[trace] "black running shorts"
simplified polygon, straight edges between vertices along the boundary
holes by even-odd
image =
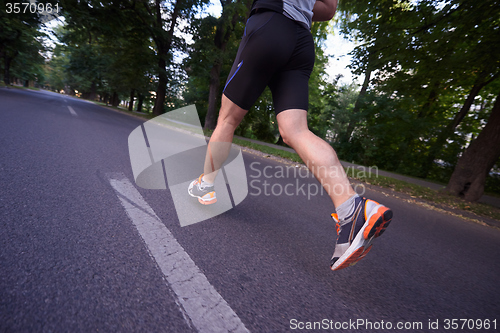
[[[314,65],[315,58],[313,38],[309,30],[299,23],[294,21],[279,13],[272,11],[265,11],[254,14],[248,19],[243,37],[234,63],[224,88],[224,95],[237,105],[243,109],[249,110],[268,85],[271,90],[276,114],[282,111],[290,109],[299,109],[308,110],[308,81]]]

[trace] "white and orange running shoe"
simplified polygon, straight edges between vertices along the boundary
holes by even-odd
[[[191,182],[188,188],[188,194],[193,197],[196,197],[200,203],[204,205],[208,205],[216,203],[217,201],[216,195],[214,189],[214,185],[205,183],[202,179],[205,174],[201,174],[198,178]]]
[[[352,266],[365,257],[371,249],[373,239],[380,236],[386,229],[390,223],[394,213],[387,207],[369,199],[360,197],[356,199],[356,207],[354,212],[352,218],[348,218],[348,222],[339,221],[337,214],[331,214],[336,225],[337,237],[337,241],[330,265],[332,270],[338,270]]]

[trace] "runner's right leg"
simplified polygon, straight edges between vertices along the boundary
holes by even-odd
[[[241,108],[231,101],[224,95],[222,95],[222,103],[216,127],[210,139],[205,160],[204,169],[204,180],[210,183],[214,183],[217,172],[228,157],[235,130],[241,122],[248,111]]]
[[[219,170],[228,157],[234,134],[235,129],[241,122],[247,111],[239,107],[224,95],[222,97],[222,103],[216,127],[210,139],[207,150],[204,166],[204,173],[199,177],[191,182],[188,188],[188,192],[191,196],[196,197],[201,204],[207,205],[212,204],[217,202],[214,186],[215,179]]]

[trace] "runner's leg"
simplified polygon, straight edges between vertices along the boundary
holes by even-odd
[[[210,139],[205,160],[204,169],[204,181],[210,183],[214,183],[218,171],[224,162],[228,157],[235,130],[242,120],[248,111],[241,108],[231,101],[224,95],[222,95],[221,107],[216,127]]]
[[[323,140],[318,137],[309,130],[307,124],[307,111],[298,109],[291,109],[280,112],[277,116],[277,119],[280,133],[284,141],[296,151],[307,166],[324,188],[330,197],[335,207],[338,207],[356,193],[351,186],[343,168],[333,148]]]

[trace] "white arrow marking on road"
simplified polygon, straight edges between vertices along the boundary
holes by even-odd
[[[111,173],[106,175],[131,220],[146,244],[150,254],[157,263],[171,288],[177,297],[177,302],[180,306],[182,312],[188,316],[190,321],[199,332],[249,332],[236,314],[208,280],[158,217],[134,186],[123,173]]]
[[[70,106],[68,106],[69,111],[70,111],[73,116],[77,116],[77,114],[74,109]]]

